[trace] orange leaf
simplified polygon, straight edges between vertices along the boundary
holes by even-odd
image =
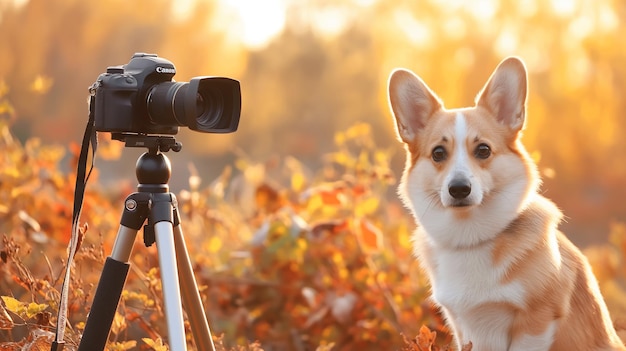
[[[273,213],[275,212],[285,205],[285,201],[279,192],[273,187],[267,184],[263,183],[257,187],[255,194],[255,200],[256,208],[266,213]]]
[[[255,331],[255,335],[260,338],[266,338],[269,334],[271,330],[271,326],[268,322],[264,321],[261,321],[254,326]]]
[[[431,331],[428,327],[423,325],[420,329],[418,336],[416,337],[418,346],[420,350],[425,350],[431,351],[436,338],[436,331]]]
[[[0,344],[0,351],[21,351],[23,347],[23,342],[18,342],[20,343],[14,342],[4,342]]]
[[[383,236],[381,231],[373,224],[369,221],[364,219],[357,220],[358,224],[358,232],[361,242],[365,249],[370,250],[377,250],[382,248],[382,240]]]
[[[343,194],[339,191],[336,189],[332,189],[334,190],[329,190],[321,191],[318,193],[324,205],[338,205],[342,204],[343,200]]]

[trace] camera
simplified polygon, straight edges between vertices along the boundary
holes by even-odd
[[[154,54],[136,53],[126,65],[108,67],[106,73],[100,74],[92,91],[95,95],[93,111],[96,131],[117,133],[173,135],[177,133],[181,125],[196,131],[208,133],[227,133],[236,131],[239,122],[241,107],[241,95],[239,82],[230,78],[205,76],[195,77],[188,82],[176,82],[172,79],[177,71],[173,63]]]

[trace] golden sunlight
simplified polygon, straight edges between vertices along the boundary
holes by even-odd
[[[263,47],[283,31],[286,23],[288,0],[266,0],[262,1],[252,0],[238,0],[234,1],[224,0],[172,0],[172,11],[175,18],[181,21],[187,20],[196,8],[197,3],[208,2],[216,5],[216,12],[213,25],[228,34],[233,41],[240,43],[250,49],[258,49]]]
[[[266,0],[262,1],[254,0],[247,0],[227,1],[221,0],[220,5],[227,15],[232,14],[235,20],[231,25],[231,30],[236,32],[235,36],[246,46],[250,48],[260,48],[264,46],[276,36],[281,33],[284,28],[286,20],[287,5],[284,0]]]

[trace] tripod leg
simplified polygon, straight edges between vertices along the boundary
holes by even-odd
[[[179,281],[177,267],[177,263],[172,223],[167,221],[161,221],[154,224],[156,242],[160,268],[166,317],[169,334],[169,342],[170,350],[180,351],[187,350],[182,307],[179,285]]]
[[[202,302],[194,275],[190,259],[187,251],[182,232],[181,225],[174,226],[174,240],[178,262],[178,269],[181,286],[181,290],[183,303],[188,316],[195,343],[199,351],[215,351],[215,348]]]
[[[119,301],[128,273],[130,265],[128,262],[137,232],[137,230],[123,226],[119,228],[111,256],[106,259],[93,302],[78,349],[80,351],[85,351],[104,350]]]

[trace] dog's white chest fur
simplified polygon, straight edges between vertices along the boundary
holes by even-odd
[[[498,265],[494,265],[492,257],[492,246],[489,242],[479,247],[469,248],[461,250],[455,249],[436,248],[436,253],[428,258],[423,257],[422,263],[430,274],[433,296],[434,300],[443,308],[452,326],[461,345],[472,341],[475,347],[485,347],[490,350],[495,346],[502,350],[507,350],[510,344],[509,333],[514,317],[513,313],[503,313],[502,306],[523,308],[527,293],[523,284],[518,280],[506,281],[505,274],[511,262],[502,262]],[[416,235],[426,235],[418,231]]]
[[[433,267],[431,267],[432,277],[433,295],[436,301],[448,309],[462,313],[465,310],[471,310],[485,303],[501,302],[521,307],[524,305],[525,292],[522,284],[516,281],[504,283],[504,275],[508,267],[507,262],[503,262],[499,265],[494,266],[491,253],[492,247],[489,243],[477,248],[458,250],[439,249],[432,259]]]

